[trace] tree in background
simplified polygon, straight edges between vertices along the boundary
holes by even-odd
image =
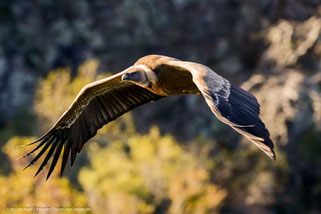
[[[170,136],[161,136],[158,129],[154,126],[147,135],[134,134],[125,140],[118,140],[108,147],[102,148],[95,143],[91,143],[89,150],[89,154],[91,165],[90,169],[87,167],[80,170],[79,179],[89,200],[89,204],[96,212],[121,213],[154,213],[158,210],[168,211],[175,214],[186,213],[212,213],[217,211],[226,195],[226,191],[217,186],[210,180],[209,169],[211,161],[206,158],[199,158],[199,155],[205,155],[186,151]]]
[[[1,175],[0,178],[0,207],[1,213],[11,213],[34,212],[41,212],[41,210],[34,210],[37,208],[43,208],[42,213],[47,208],[52,208],[49,213],[69,213],[57,209],[60,208],[73,208],[78,207],[87,208],[87,200],[84,194],[80,191],[73,187],[68,179],[64,177],[60,179],[57,172],[54,172],[56,177],[45,182],[43,173],[39,177],[34,177],[34,174],[39,166],[39,164],[30,167],[30,169],[23,171],[23,169],[27,164],[29,159],[16,159],[31,148],[22,146],[36,139],[29,137],[12,137],[7,143],[4,148],[4,151],[10,160],[12,166],[12,170],[7,176]]]

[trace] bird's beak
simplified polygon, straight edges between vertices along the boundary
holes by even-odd
[[[129,80],[130,79],[129,75],[130,77],[129,73],[125,73],[127,74],[122,75],[121,80]]]
[[[141,79],[140,73],[136,72],[132,72],[134,73],[127,73],[123,75],[121,79],[123,80],[127,80],[138,81]]]

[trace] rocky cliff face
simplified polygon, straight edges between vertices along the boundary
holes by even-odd
[[[101,70],[117,72],[134,62],[138,57],[150,53],[158,53],[170,55],[178,58],[197,61],[211,66],[224,75],[238,83],[244,82],[257,68],[268,46],[264,41],[270,36],[276,46],[271,46],[266,58],[277,58],[275,52],[279,52],[277,40],[293,35],[288,29],[296,30],[296,25],[307,20],[313,16],[317,16],[318,1],[279,0],[247,1],[193,1],[185,0],[157,1],[140,0],[135,2],[127,0],[118,1],[80,0],[75,4],[70,1],[57,1],[49,0],[28,2],[22,1],[8,1],[0,3],[0,46],[0,112],[7,112],[1,114],[0,120],[2,123],[17,113],[32,97],[34,86],[38,77],[43,77],[51,69],[62,66],[69,66],[74,68],[86,59],[94,57],[99,59],[102,63]],[[287,40],[282,46],[282,51],[287,51],[294,56],[283,56],[277,59],[278,63],[296,63],[298,56],[306,56],[306,53],[313,44],[303,44],[292,54],[291,41]],[[302,29],[300,36],[309,37],[309,41],[318,36],[319,29],[308,30]],[[280,35],[265,33],[270,29],[276,28],[280,30]],[[318,61],[314,58],[302,57],[306,60]],[[318,25],[316,17],[312,25]]]

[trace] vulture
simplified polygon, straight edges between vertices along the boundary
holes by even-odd
[[[244,136],[258,147],[271,158],[275,160],[274,145],[270,138],[269,132],[262,121],[259,117],[260,110],[260,106],[257,100],[253,95],[234,85],[205,65],[187,61],[183,61],[170,57],[158,55],[148,55],[141,58],[132,66],[121,72],[104,79],[93,82],[83,87],[75,99],[69,107],[52,127],[42,136],[28,145],[36,144],[35,148],[21,157],[25,157],[37,151],[40,151],[25,168],[31,165],[47,152],[35,176],[40,172],[50,159],[52,159],[47,176],[47,180],[53,171],[60,156],[62,157],[60,176],[62,176],[69,158],[72,167],[78,154],[76,153],[80,153],[84,145],[88,140],[96,135],[97,131],[105,125],[133,109],[144,104],[158,100],[173,95],[199,95],[203,96],[208,106],[217,118]]]

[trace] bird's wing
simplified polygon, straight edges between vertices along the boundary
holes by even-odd
[[[102,128],[106,124],[114,120],[125,113],[141,105],[161,98],[161,96],[155,94],[146,89],[127,81],[121,81],[121,77],[126,71],[125,71],[87,85],[80,91],[76,98],[67,110],[62,115],[56,123],[48,132],[38,139],[28,145],[39,143],[36,147],[22,157],[25,157],[38,150],[41,150],[30,163],[25,168],[36,162],[47,150],[48,152],[43,161],[35,176],[39,173],[52,157],[52,160],[47,177],[48,179],[56,165],[58,159],[62,154],[61,176],[68,161],[69,153],[71,157],[71,166],[74,164],[76,156],[82,149],[85,143],[91,138],[96,135],[98,129]]]
[[[243,135],[257,146],[271,158],[275,160],[274,146],[269,133],[261,119],[259,118],[260,106],[256,98],[251,94],[238,87],[231,85],[230,82],[217,74],[209,68],[203,65],[191,62],[175,61],[171,61],[169,64],[173,66],[177,66],[192,73],[193,81],[204,97],[208,105],[217,118],[230,126],[235,130]]]

